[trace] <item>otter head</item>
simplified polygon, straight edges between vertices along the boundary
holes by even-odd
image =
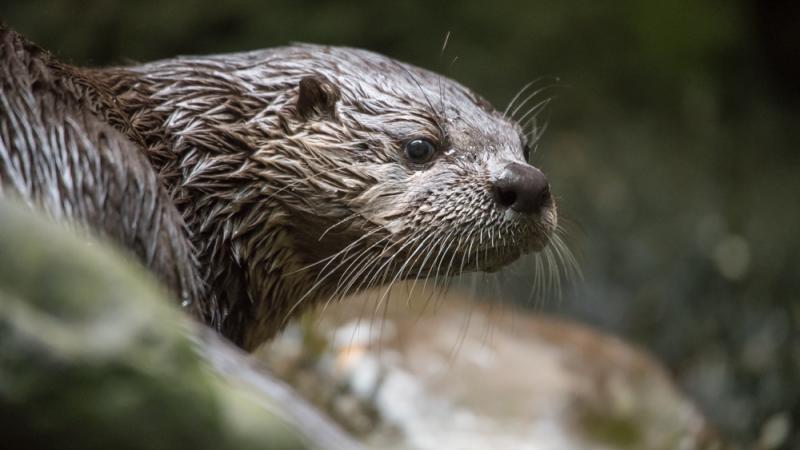
[[[556,206],[545,174],[528,163],[530,144],[520,126],[466,88],[442,76],[362,50],[302,46],[295,49],[298,59],[309,61],[306,73],[298,73],[293,128],[298,141],[292,144],[303,153],[293,157],[309,165],[312,179],[300,192],[301,200],[288,206],[298,218],[295,244],[306,264],[312,264],[338,288],[337,294],[409,278],[453,275],[469,270],[493,271],[517,259],[520,255],[543,249],[557,225]],[[309,208],[307,204],[309,196],[318,202]]]
[[[303,45],[238,54],[167,60],[133,68],[99,71],[108,88],[131,122],[183,213],[211,288],[206,317],[241,345],[250,349],[282,327],[286,319],[317,299],[335,297],[405,279],[444,277],[467,271],[493,271],[528,253],[543,249],[556,228],[556,206],[543,172],[528,163],[530,144],[520,126],[466,88],[442,76],[363,50]]]

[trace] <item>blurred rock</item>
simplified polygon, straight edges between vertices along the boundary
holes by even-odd
[[[320,317],[310,316],[262,351],[261,355],[282,376],[367,443],[377,448],[420,449],[481,449],[628,450],[723,449],[723,445],[691,402],[676,388],[661,366],[644,353],[620,340],[575,323],[495,305],[477,304],[455,293],[434,301],[438,306],[434,315],[421,312],[430,293],[412,298],[410,309],[404,296],[396,293],[385,311],[364,313],[362,305],[375,305],[375,296],[363,296],[329,308]],[[316,350],[303,354],[302,343],[309,343]]]

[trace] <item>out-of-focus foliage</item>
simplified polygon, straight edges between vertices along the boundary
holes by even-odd
[[[599,325],[655,350],[716,425],[735,436],[757,439],[760,433],[800,422],[800,238],[800,181],[800,134],[796,130],[800,116],[797,74],[800,16],[795,2],[696,0],[645,2],[630,0],[583,2],[576,0],[420,2],[288,1],[261,2],[201,0],[188,2],[28,0],[2,4],[0,17],[70,62],[101,65],[172,56],[176,54],[235,51],[305,41],[363,47],[442,72],[476,89],[502,109],[521,86],[538,77],[556,99],[546,113],[550,126],[533,161],[549,175],[572,234],[572,247],[580,254],[586,281],[560,301],[544,300],[543,307]],[[530,278],[517,276],[501,295],[527,302]],[[447,31],[452,34],[443,55],[440,50]]]

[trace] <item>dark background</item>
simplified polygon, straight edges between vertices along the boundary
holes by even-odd
[[[550,124],[533,161],[549,175],[571,233],[571,245],[579,256],[585,279],[559,301],[549,300],[536,307],[571,316],[618,334],[655,352],[709,417],[727,435],[742,442],[758,438],[766,425],[789,424],[796,443],[800,416],[800,148],[800,9],[794,1],[687,0],[662,2],[627,0],[588,2],[575,0],[426,2],[282,1],[261,2],[205,0],[188,2],[27,0],[0,4],[0,18],[71,63],[96,65],[119,64],[184,54],[238,51],[302,41],[363,47],[446,74],[477,90],[501,109],[525,82],[541,77],[554,101],[544,114]],[[522,277],[506,295],[526,300],[529,281]],[[444,57],[439,52],[448,30],[451,35]]]

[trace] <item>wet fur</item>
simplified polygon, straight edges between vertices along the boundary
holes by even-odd
[[[127,205],[155,204],[172,216],[157,221],[191,254],[178,258],[155,256],[176,267],[161,268],[146,251],[136,251],[158,273],[200,271],[198,275],[167,284],[186,293],[202,319],[246,349],[252,349],[282,328],[288,319],[323,298],[338,298],[366,288],[403,279],[448,276],[468,270],[493,270],[545,245],[557,224],[554,202],[538,217],[530,218],[496,207],[490,192],[491,183],[508,162],[521,160],[525,138],[519,126],[463,86],[433,73],[363,50],[302,45],[227,55],[171,59],[134,67],[103,69],[79,69],[57,64],[54,77],[70,87],[72,112],[86,116],[83,127],[110,129],[121,150],[107,159],[116,170],[133,171],[146,193],[140,198],[116,200]],[[441,144],[437,158],[425,167],[416,167],[404,159],[402,148],[407,139],[424,137]],[[32,147],[12,147],[6,153],[44,159],[65,170],[54,154],[70,151],[58,145],[43,155]],[[115,225],[99,224],[87,217],[74,218],[111,234],[142,215],[123,211]],[[19,119],[45,134],[62,128],[69,120],[58,115],[47,115],[48,123]],[[30,101],[48,105],[54,101],[35,89],[3,84],[4,96],[26,91]],[[5,119],[7,146],[27,131]],[[106,141],[98,138],[80,150],[96,156],[105,153]],[[107,180],[80,196],[109,191],[115,181]],[[30,61],[53,59],[27,49],[22,51]],[[47,182],[17,174],[16,178],[37,186]],[[40,72],[28,72],[29,84],[36,85]],[[189,244],[182,244],[183,222],[187,227]],[[57,211],[64,197],[49,200]],[[68,166],[66,171],[75,175],[84,169]],[[148,171],[141,155],[145,155],[153,170]],[[163,232],[150,227],[151,238]]]
[[[53,219],[84,226],[113,240],[132,253],[158,275],[165,284],[184,299],[199,298],[203,295],[203,283],[183,219],[160,184],[149,163],[136,144],[111,126],[108,118],[101,118],[91,112],[93,108],[85,94],[86,87],[63,73],[64,67],[49,55],[11,31],[0,27],[0,167],[0,195],[16,197],[47,212]]]

